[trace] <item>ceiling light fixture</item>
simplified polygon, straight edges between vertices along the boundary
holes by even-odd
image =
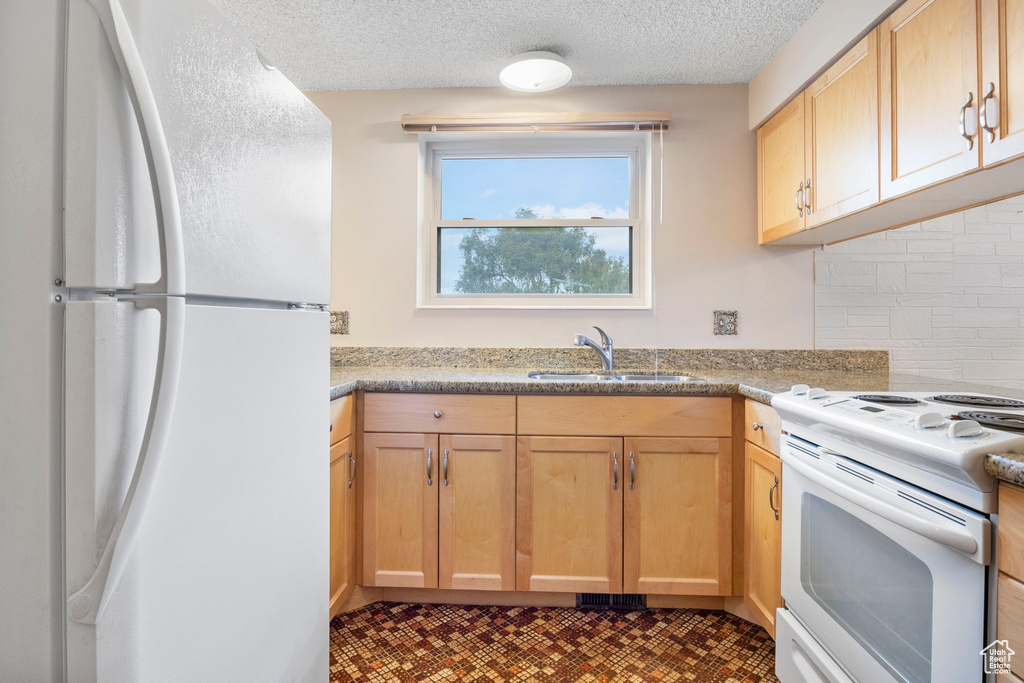
[[[546,51],[531,51],[515,56],[502,70],[499,76],[500,82],[509,89],[521,92],[545,92],[559,88],[567,84],[572,76],[572,70],[559,55]]]

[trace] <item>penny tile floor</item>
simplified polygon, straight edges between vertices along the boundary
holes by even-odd
[[[722,611],[653,609],[645,611],[580,610],[569,608],[450,606],[395,603],[377,603],[337,617],[331,622],[330,681],[353,681],[419,683],[424,681],[659,682],[757,683],[778,681],[774,674],[774,642],[761,627]]]

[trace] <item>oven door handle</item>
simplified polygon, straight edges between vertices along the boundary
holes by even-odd
[[[783,458],[786,463],[803,476],[834,494],[843,498],[889,521],[936,542],[969,555],[974,555],[978,549],[978,541],[965,529],[940,525],[899,508],[833,478],[804,462],[798,454],[792,453],[792,449],[787,449],[788,458]]]

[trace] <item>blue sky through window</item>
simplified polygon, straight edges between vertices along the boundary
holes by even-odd
[[[540,218],[629,218],[629,157],[603,157],[475,158],[442,160],[441,215],[442,220],[479,219],[515,219],[517,209],[529,208]],[[440,237],[440,292],[452,292],[463,262],[459,244],[469,229],[444,229]],[[623,240],[621,231],[587,228],[597,239],[596,246],[605,250],[610,257],[629,259],[629,240]]]

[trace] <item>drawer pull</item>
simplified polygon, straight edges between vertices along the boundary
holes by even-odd
[[[435,410],[434,413],[434,417],[440,419],[442,416],[442,412],[438,410]]]
[[[756,421],[752,423],[752,427],[753,431],[763,430],[764,429],[764,425]]]

